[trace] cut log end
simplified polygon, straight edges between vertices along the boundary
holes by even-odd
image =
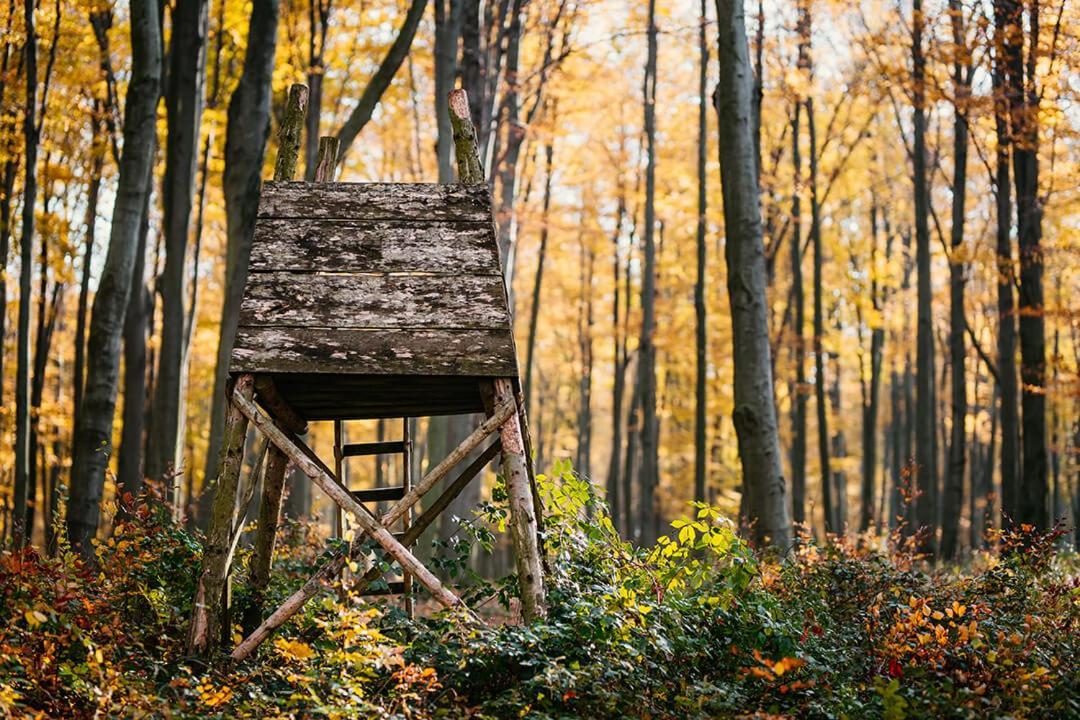
[[[448,94],[448,101],[450,110],[458,119],[466,119],[470,117],[470,107],[467,94],[464,89],[459,88],[450,91]]]

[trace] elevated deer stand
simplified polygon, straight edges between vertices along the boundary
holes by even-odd
[[[501,453],[526,619],[543,614],[543,583],[538,534],[538,510],[509,309],[494,229],[489,191],[474,172],[461,172],[466,185],[291,182],[299,136],[288,124],[303,115],[307,89],[294,85],[280,150],[276,180],[263,186],[231,366],[225,436],[220,458],[218,487],[189,640],[193,652],[207,652],[227,628],[227,577],[238,530],[234,517],[244,439],[249,422],[269,440],[251,575],[254,611],[244,621],[253,631],[231,654],[238,660],[248,655],[358,553],[367,538],[373,540],[401,570],[404,580],[389,586],[391,592],[407,593],[414,578],[440,603],[475,617],[408,549],[493,456]],[[268,583],[286,469],[291,463],[347,513],[358,531],[350,552],[332,556],[308,583],[266,619],[261,618],[261,597]],[[416,484],[371,490],[353,491],[342,482],[341,467],[348,457],[401,452],[410,461],[407,427],[412,417],[485,412],[488,419]],[[403,440],[380,443],[343,444],[341,422],[374,418],[402,418]],[[309,421],[336,421],[334,471],[300,439]],[[475,152],[475,135],[458,98],[454,113],[458,156]],[[481,453],[414,519],[413,507],[477,449]],[[317,180],[332,180],[336,143],[324,137]],[[379,577],[378,563],[354,584],[360,590]],[[364,503],[397,501],[380,516]]]

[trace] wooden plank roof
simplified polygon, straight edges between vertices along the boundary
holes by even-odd
[[[517,377],[517,367],[509,308],[492,220],[490,194],[485,186],[423,184],[267,182],[262,191],[230,372],[274,373],[278,386],[295,408],[310,419],[471,412],[482,408],[476,385],[480,377]],[[395,406],[395,398],[432,406],[426,409]],[[343,394],[367,396],[344,401]]]

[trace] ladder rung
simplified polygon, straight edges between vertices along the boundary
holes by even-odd
[[[342,448],[342,457],[350,457],[392,454],[400,454],[405,452],[405,445],[404,441],[384,441],[382,442],[374,442],[345,444]]]
[[[403,498],[405,492],[403,486],[390,486],[386,487],[351,491],[353,498],[359,502],[371,502],[399,500]]]
[[[404,594],[404,581],[392,581],[387,583],[386,582],[386,587],[375,589],[368,589],[362,592],[364,596],[372,596],[399,595]]]

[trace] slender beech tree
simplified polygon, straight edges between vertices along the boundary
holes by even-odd
[[[156,108],[160,92],[162,45],[159,5],[155,0],[132,0],[130,13],[132,68],[125,101],[124,137],[108,252],[94,301],[89,333],[86,387],[74,437],[71,495],[67,510],[68,537],[74,547],[87,558],[93,555],[91,540],[97,531],[105,472],[109,457],[118,385],[121,336],[131,287],[139,236],[150,186],[156,131]]]
[[[1046,398],[1046,349],[1041,238],[1041,200],[1038,195],[1039,102],[1040,98],[1036,80],[1036,68],[1039,40],[1039,1],[1035,0],[1025,4],[1015,0],[998,0],[1006,20],[1006,84],[1011,120],[1013,173],[1016,202],[1019,272],[1018,316],[1021,364],[1022,456],[1022,473],[1017,502],[1018,520],[1045,531],[1051,525],[1048,510],[1048,444]],[[1024,43],[1024,11],[1026,5],[1028,22],[1026,58]]]
[[[708,333],[706,297],[707,249],[706,239],[707,207],[707,86],[709,57],[707,38],[707,0],[700,0],[698,127],[697,170],[698,208],[696,230],[696,278],[694,290],[696,329],[695,345],[696,353],[695,408],[694,441],[695,445],[694,486],[694,501],[705,502],[707,467],[707,374],[707,337]],[[760,128],[760,100],[756,100],[758,123]],[[756,78],[755,85],[761,85]]]
[[[725,251],[733,331],[734,379],[734,420],[742,469],[747,512],[755,542],[786,548],[793,537],[782,469],[771,365],[766,292],[766,269],[753,131],[752,91],[753,83],[742,0],[717,0],[719,82],[714,98],[718,116],[721,178],[726,235]]]
[[[934,350],[929,223],[929,200],[926,139],[926,62],[922,44],[925,22],[921,0],[913,0],[912,39],[913,162],[917,305],[915,455],[918,495],[915,501],[917,529],[922,532],[920,550],[932,554],[936,552],[936,480],[934,384]]]
[[[186,317],[188,248],[197,177],[201,118],[205,100],[204,87],[208,17],[208,0],[178,0],[173,10],[167,80],[164,94],[166,113],[165,171],[162,184],[163,226],[165,261],[158,285],[162,300],[162,321],[159,358],[153,391],[151,416],[153,420],[147,444],[146,476],[159,480],[168,477],[167,497],[177,518],[182,513],[181,488],[182,440],[186,410],[182,402],[186,381],[183,376],[188,335]]]
[[[39,131],[36,116],[38,89],[37,37],[35,23],[35,0],[24,0],[24,17],[26,41],[24,52],[25,100],[23,121],[24,139],[24,176],[22,218],[20,243],[19,307],[18,311],[15,403],[16,418],[13,535],[15,546],[19,547],[27,541],[25,520],[29,499],[31,466],[30,423],[30,373],[31,363],[30,340],[30,315],[32,294],[33,239],[34,235],[37,189],[37,156],[39,141]]]
[[[579,407],[577,417],[577,443],[575,467],[584,477],[591,479],[592,437],[592,404],[594,337],[595,318],[593,296],[595,253],[587,233],[583,227],[579,237],[580,259],[580,294],[578,326],[578,339],[581,368],[579,382]]]
[[[340,143],[339,160],[345,156],[359,133],[370,119],[383,94],[390,85],[397,71],[406,58],[427,5],[427,0],[412,0],[402,25],[389,49],[359,98],[356,106],[347,118],[337,136]]]
[[[497,175],[499,182],[498,205],[496,211],[496,221],[498,241],[504,274],[507,279],[508,286],[512,286],[513,266],[512,247],[514,214],[513,210],[517,184],[517,165],[525,135],[525,127],[521,124],[519,70],[524,8],[526,0],[511,0],[505,60],[505,82],[500,105],[499,122],[505,129],[505,152],[495,154],[502,159],[492,173],[492,181]],[[496,132],[496,141],[503,138]]]
[[[458,69],[458,47],[462,28],[463,0],[433,0],[435,7],[435,71],[434,75],[435,97],[435,110],[437,121],[437,153],[439,182],[446,183],[453,182],[454,176],[453,163],[453,143],[449,117],[448,94],[453,88]]]
[[[152,310],[151,291],[146,281],[146,247],[149,225],[146,207],[144,213],[132,274],[132,285],[123,328],[124,371],[121,440],[118,455],[117,482],[124,492],[136,495],[142,490],[144,476],[144,435],[148,424],[147,409],[149,320]]]
[[[998,315],[997,356],[997,375],[999,411],[1001,426],[1000,478],[1002,527],[1007,527],[1018,518],[1018,506],[1020,461],[1019,391],[1016,370],[1016,325],[1014,291],[1016,275],[1012,258],[1012,195],[1010,157],[1011,145],[1009,107],[1006,80],[1010,51],[1014,49],[1006,39],[1009,32],[1007,8],[1001,3],[994,3],[994,62],[993,77],[996,145],[994,186],[996,218],[997,303]]]
[[[305,169],[304,179],[309,182],[314,181],[317,165],[319,141],[321,130],[323,83],[325,72],[324,58],[331,14],[333,7],[333,0],[308,0],[308,60],[307,83],[309,90],[308,110],[306,117],[305,143],[304,147]]]
[[[870,218],[870,298],[874,315],[870,330],[871,334],[869,380],[862,379],[862,436],[863,452],[859,531],[866,531],[874,520],[874,494],[878,444],[878,420],[881,390],[882,360],[885,335],[883,319],[884,305],[878,277],[878,267],[879,209],[876,200],[872,200]],[[891,237],[886,237],[885,255],[888,260],[891,247]],[[886,495],[882,487],[882,502]]]
[[[76,318],[73,378],[73,418],[77,419],[79,415],[84,383],[86,322],[89,306],[89,296],[92,264],[96,237],[95,231],[104,163],[105,150],[101,114],[103,110],[103,103],[95,99],[90,119],[91,140],[90,144],[91,150],[89,174],[85,211],[82,266]]]
[[[794,378],[791,407],[792,419],[792,440],[790,452],[790,461],[792,477],[792,502],[794,523],[806,523],[807,385],[805,371],[805,294],[803,285],[802,192],[802,162],[800,133],[802,98],[796,96],[792,116],[792,158],[793,180],[791,220],[792,328],[792,360],[794,367]],[[809,63],[808,30],[809,15],[800,3],[797,32],[799,40],[797,65],[801,73],[807,73]]]
[[[951,427],[947,467],[943,487],[941,554],[946,559],[955,559],[959,552],[959,521],[962,510],[966,454],[967,383],[965,370],[966,352],[965,338],[966,322],[964,306],[965,299],[963,250],[966,195],[968,140],[967,108],[970,91],[971,64],[967,47],[963,10],[960,0],[950,0],[949,7],[953,45],[953,151],[954,161],[952,195],[950,245],[950,321],[949,344],[951,379]]]
[[[643,87],[646,160],[644,227],[644,261],[642,267],[641,294],[642,318],[638,353],[639,373],[638,382],[641,392],[641,443],[642,460],[640,473],[639,520],[640,542],[650,544],[657,534],[655,497],[659,482],[656,360],[655,337],[656,274],[657,270],[655,231],[656,219],[655,206],[656,184],[656,105],[657,45],[656,0],[648,0],[647,52]]]
[[[12,237],[12,209],[17,168],[22,154],[16,148],[16,119],[6,112],[0,114],[0,134],[4,139],[3,150],[6,156],[0,176],[0,259],[6,269]],[[19,53],[13,41],[12,28],[17,16],[15,0],[8,0],[7,22],[3,30],[3,47],[0,51],[0,108],[14,108],[15,104],[7,101],[9,89],[8,76],[12,61]],[[7,319],[7,273],[0,273],[0,296],[4,303],[0,316],[0,338],[6,337]],[[0,378],[3,377],[5,350],[0,342]],[[0,381],[0,403],[5,395]],[[0,532],[0,538],[5,536]]]
[[[528,407],[531,402],[532,379],[535,368],[535,351],[542,286],[550,230],[549,224],[553,169],[554,143],[550,138],[544,145],[545,170],[541,217],[540,237],[527,333],[525,379],[522,393]]]
[[[619,193],[617,205],[615,230],[612,235],[612,289],[613,293],[612,316],[612,342],[613,364],[612,401],[612,438],[606,486],[606,495],[611,517],[616,527],[620,528],[627,501],[624,495],[621,477],[621,455],[623,434],[625,382],[625,345],[622,325],[621,260],[620,244],[626,213],[625,184],[621,173],[618,181]]]

